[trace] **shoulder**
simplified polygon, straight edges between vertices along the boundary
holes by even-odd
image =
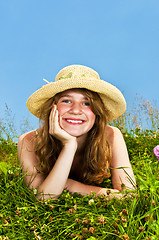
[[[121,134],[121,132],[118,128],[113,126],[107,125],[106,129],[108,134],[111,134],[109,135],[114,134]]]
[[[33,144],[36,133],[36,130],[34,130],[29,132],[28,132],[20,136],[18,142],[18,149],[20,148],[27,147],[25,146],[29,147],[30,150],[34,149],[33,148]]]
[[[123,139],[123,136],[120,130],[116,127],[111,126],[107,125],[106,129],[108,140],[110,143],[110,144],[114,144],[112,143],[117,139]]]
[[[18,157],[21,163],[22,162],[24,163],[22,164],[28,167],[32,166],[37,164],[37,161],[36,156],[34,150],[34,141],[36,133],[35,129],[34,131],[28,132],[20,136],[18,143]]]

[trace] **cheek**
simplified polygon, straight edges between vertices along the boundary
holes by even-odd
[[[95,118],[96,118],[94,114],[92,117],[92,128],[95,122]]]
[[[90,112],[87,112],[87,117],[88,115],[89,121],[90,121],[92,125],[94,125],[96,116],[95,115],[92,111],[88,111]]]
[[[66,105],[65,107],[61,105],[58,105],[57,103],[57,109],[60,116],[62,116],[67,110]]]

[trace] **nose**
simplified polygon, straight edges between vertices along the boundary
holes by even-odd
[[[76,115],[81,113],[82,109],[81,110],[81,105],[78,103],[76,102],[72,104],[70,111],[71,113],[76,114]]]

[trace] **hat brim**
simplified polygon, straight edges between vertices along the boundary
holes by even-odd
[[[82,79],[74,81],[75,80],[71,78],[69,79],[62,79],[56,82],[52,82],[43,86],[29,97],[26,104],[29,111],[35,116],[39,118],[41,117],[41,106],[50,98],[59,93],[69,89],[76,88],[85,88],[92,91],[97,92],[100,96],[108,113],[108,121],[111,121],[116,118],[120,116],[125,112],[126,108],[126,104],[125,99],[121,92],[116,87],[109,83],[102,80],[87,79],[87,82],[84,78],[82,81]]]

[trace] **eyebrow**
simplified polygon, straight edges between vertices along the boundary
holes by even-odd
[[[74,97],[68,94],[64,94],[66,95],[61,95],[60,98],[65,97],[72,97],[70,98]],[[83,97],[84,100],[90,100],[86,97]]]

